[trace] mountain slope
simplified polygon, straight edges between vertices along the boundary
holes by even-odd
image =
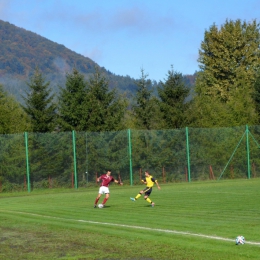
[[[12,94],[22,103],[22,97],[28,89],[26,84],[37,66],[38,67],[47,81],[50,81],[50,86],[54,94],[58,92],[58,86],[62,87],[65,85],[66,73],[71,72],[74,67],[87,77],[94,72],[95,66],[99,66],[94,61],[75,52],[70,50],[63,45],[51,41],[37,34],[18,27],[7,22],[0,20],[0,84],[2,84],[6,90]],[[112,73],[103,68],[101,68],[108,80],[111,88],[114,87],[116,88],[121,92],[135,93],[136,87],[134,79],[127,76],[119,76]],[[191,75],[185,80],[192,85],[193,75]]]
[[[93,72],[93,69],[96,64],[91,60],[68,49],[64,46],[53,42],[43,37],[36,34],[15,26],[7,22],[0,21],[0,41],[1,45],[0,70],[0,74],[1,76],[6,73],[11,73],[17,76],[28,75],[37,65],[44,74],[53,73],[64,73],[74,66],[84,73],[89,73]]]

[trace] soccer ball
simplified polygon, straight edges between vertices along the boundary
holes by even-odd
[[[103,204],[98,204],[98,208],[103,208]]]
[[[245,244],[245,238],[242,236],[238,236],[236,239],[236,245],[240,245]]]

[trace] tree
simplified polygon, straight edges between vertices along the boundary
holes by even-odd
[[[100,70],[96,66],[95,73],[85,82],[84,76],[74,69],[72,73],[67,75],[66,88],[61,90],[60,101],[59,105],[60,123],[63,130],[91,131],[95,132],[119,130],[123,128],[122,119],[123,121],[124,114],[126,107],[126,103],[124,99],[118,96],[114,89],[109,92],[108,83],[105,77],[101,74]]]
[[[60,88],[59,105],[59,123],[61,130],[65,131],[69,131],[74,130],[81,131],[86,130],[86,121],[88,105],[86,99],[86,83],[83,75],[78,70],[74,68],[72,72],[66,75],[66,88]]]
[[[258,116],[258,124],[260,120],[260,73],[258,73],[254,86],[254,90],[252,96],[255,103],[256,111],[256,112]]]
[[[87,105],[88,103],[86,118],[85,120],[86,130],[91,131],[98,131],[96,132],[105,131],[115,131],[120,130],[124,128],[123,121],[127,105],[125,98],[121,96],[119,96],[115,89],[109,90],[109,82],[101,73],[97,66],[95,69],[95,73],[91,76],[87,82]]]
[[[141,71],[141,75],[140,79],[136,81],[137,89],[136,95],[135,95],[134,99],[135,103],[133,106],[133,111],[134,119],[136,123],[136,126],[138,129],[149,130],[156,128],[156,123],[157,119],[155,115],[156,108],[158,107],[157,102],[158,100],[154,97],[152,95],[151,82],[148,78],[147,80],[148,74],[144,74],[144,70],[142,67]]]
[[[23,106],[24,111],[30,116],[32,124],[32,128],[33,132],[42,132],[40,133],[50,132],[55,129],[56,117],[56,105],[53,101],[55,95],[51,95],[51,90],[47,87],[49,87],[50,82],[45,82],[45,80],[37,67],[34,73],[30,80],[27,84],[30,90],[29,92],[26,92],[27,96],[22,98],[25,100],[25,106]]]
[[[4,91],[2,86],[0,84],[0,134],[12,134],[27,131],[31,130],[30,129],[30,120],[17,101],[11,96],[10,96]]]
[[[196,126],[219,126],[240,125],[245,123],[252,124],[256,123],[257,117],[255,110],[255,105],[252,98],[253,87],[257,73],[260,67],[260,52],[259,48],[260,40],[259,26],[254,19],[251,23],[241,22],[241,20],[231,21],[227,21],[219,29],[215,24],[205,33],[204,40],[201,44],[201,48],[199,51],[200,72],[198,73],[195,85],[195,91],[196,95],[194,101],[193,116],[199,118],[199,122],[195,123]],[[221,115],[222,117],[220,121],[216,120]]]
[[[174,72],[173,67],[168,73],[167,78],[165,82],[160,81],[160,85],[158,88],[158,94],[160,99],[159,106],[162,113],[162,119],[165,123],[165,128],[170,129],[181,128],[185,126],[185,113],[187,106],[186,99],[189,93],[189,89],[184,85],[183,78],[181,73]]]

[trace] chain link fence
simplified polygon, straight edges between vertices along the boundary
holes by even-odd
[[[220,128],[187,128],[172,130],[129,130],[110,132],[70,132],[48,133],[27,133],[12,135],[0,135],[0,192],[56,188],[70,188],[87,187],[96,185],[96,177],[106,172],[110,168],[114,177],[121,180],[126,184],[133,185],[139,183],[144,171],[148,170],[161,182],[179,182],[205,180],[213,180],[258,177],[258,169],[260,165],[260,153],[258,140],[260,140],[260,126]]]

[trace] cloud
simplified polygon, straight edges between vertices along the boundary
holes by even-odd
[[[11,3],[7,0],[1,0],[0,3],[0,15],[1,19],[4,19],[8,17],[9,16],[8,13],[9,8],[10,4]]]
[[[97,47],[94,48],[89,51],[84,51],[83,55],[90,58],[91,59],[97,63],[101,62],[103,57],[103,53],[101,49]]]
[[[144,34],[160,33],[166,30],[168,31],[173,29],[175,25],[174,20],[170,15],[162,15],[146,7],[140,6],[130,6],[129,8],[123,7],[125,8],[120,7],[107,11],[106,9],[102,8],[87,10],[79,10],[77,6],[66,5],[61,3],[60,1],[56,1],[49,9],[43,9],[38,15],[36,22],[41,29],[46,20],[48,24],[63,24],[64,27],[73,28],[87,32],[99,34],[109,32],[110,34],[124,32]],[[41,6],[37,7],[41,9]]]
[[[109,24],[112,29],[121,30],[133,30],[140,33],[151,33],[158,32],[174,28],[174,19],[169,16],[159,15],[149,10],[139,7],[135,6],[130,8],[124,9],[120,9],[115,12],[111,15]]]
[[[64,74],[66,74],[69,70],[70,72],[71,68],[68,63],[64,59],[60,57],[56,57],[53,62],[55,66],[58,70]]]
[[[70,33],[71,36],[75,31],[79,34],[91,35],[91,37],[97,37],[105,39],[105,37],[118,37],[127,35],[129,37],[142,37],[146,35],[153,37],[165,37],[170,34],[179,33],[184,27],[188,28],[187,24],[182,18],[182,23],[177,24],[178,15],[174,11],[159,12],[148,4],[134,1],[135,3],[129,2],[124,4],[116,3],[111,5],[107,3],[102,5],[97,3],[89,5],[87,1],[80,1],[77,5],[70,1],[62,0],[37,0],[33,1],[27,0],[15,0],[0,0],[1,13],[5,15],[6,20],[14,24],[42,35],[48,35],[55,39],[55,34],[63,34]]]

